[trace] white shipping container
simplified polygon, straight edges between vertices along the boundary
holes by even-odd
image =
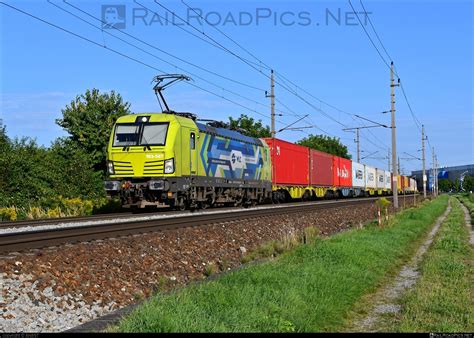
[[[376,171],[376,188],[380,190],[385,189],[385,171],[377,168]]]
[[[372,167],[365,165],[365,170],[366,184],[366,188],[369,189],[375,189],[376,187],[376,169]]]
[[[365,170],[364,165],[356,162],[352,162],[352,186],[356,188],[364,188],[365,186]]]
[[[390,190],[392,189],[391,184],[391,172],[387,171],[385,171],[385,189]]]
[[[412,192],[416,192],[417,190],[417,183],[415,179],[411,178],[410,179],[410,191]]]

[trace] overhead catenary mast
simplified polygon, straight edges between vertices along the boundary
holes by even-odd
[[[398,201],[398,191],[397,187],[398,177],[397,164],[396,141],[396,134],[395,111],[395,86],[400,86],[400,79],[398,79],[398,84],[394,84],[394,67],[393,62],[391,62],[390,73],[391,100],[391,112],[392,150],[392,161],[393,179],[392,183],[393,199],[393,204],[395,209],[398,209],[399,204]]]

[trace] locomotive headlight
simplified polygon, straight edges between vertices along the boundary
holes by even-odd
[[[165,160],[164,165],[164,170],[165,174],[170,174],[174,172],[174,159],[167,159],[169,160]]]
[[[113,175],[115,173],[114,170],[114,166],[112,161],[108,161],[110,162],[107,162],[107,169],[108,173]]]

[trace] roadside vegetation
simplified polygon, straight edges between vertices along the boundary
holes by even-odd
[[[295,245],[287,252],[282,247],[280,255],[278,243],[273,243],[266,248],[258,248],[252,259],[271,256],[265,251],[272,252],[271,257],[277,257],[261,264],[252,264],[203,284],[194,285],[166,294],[157,294],[123,320],[113,331],[128,332],[302,332],[335,331],[343,327],[348,314],[354,305],[363,295],[373,291],[387,274],[412,254],[413,246],[443,212],[447,204],[448,196],[442,196],[432,201],[422,203],[416,208],[407,209],[392,217],[382,228],[375,222],[368,223],[363,229],[349,231],[324,239],[309,230],[306,245]]]
[[[469,231],[465,225],[464,214],[459,203],[456,199],[452,199],[452,211],[441,227],[432,245],[426,254],[421,266],[421,276],[413,290],[408,292],[402,301],[402,313],[389,330],[400,332],[474,332],[474,302],[471,296],[474,284],[473,251],[469,244]]]
[[[12,139],[7,136],[7,127],[0,123],[0,220],[30,219],[88,215],[92,213],[116,209],[117,204],[108,204],[103,187],[103,180],[105,176],[106,148],[110,132],[117,118],[130,112],[129,103],[123,102],[121,96],[113,92],[101,94],[95,89],[78,96],[62,110],[62,118],[57,120],[57,124],[67,131],[69,136],[56,139],[49,147],[39,146],[35,140],[30,138]]]
[[[471,217],[471,222],[474,226],[474,194],[470,194],[469,193],[465,194],[457,195],[457,197],[469,210]]]
[[[438,184],[439,190],[442,192],[458,192],[465,191],[469,192],[474,191],[474,176],[470,175],[466,175],[463,182],[460,181],[460,179],[450,180],[451,179],[440,178]]]

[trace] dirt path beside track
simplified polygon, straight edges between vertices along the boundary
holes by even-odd
[[[466,206],[462,203],[461,202],[461,206],[465,215],[465,221],[466,225],[469,229],[470,235],[470,239],[469,241],[470,245],[474,245],[474,225],[472,225],[471,220],[471,216],[469,211]]]
[[[403,266],[393,282],[381,288],[371,297],[373,306],[365,317],[363,317],[351,325],[350,331],[359,332],[380,332],[385,330],[386,325],[384,315],[400,313],[401,309],[398,300],[409,290],[413,288],[420,276],[418,269],[420,263],[424,255],[431,245],[436,234],[445,220],[451,212],[451,203],[449,202],[448,206],[443,215],[438,218],[426,238],[410,261]]]

